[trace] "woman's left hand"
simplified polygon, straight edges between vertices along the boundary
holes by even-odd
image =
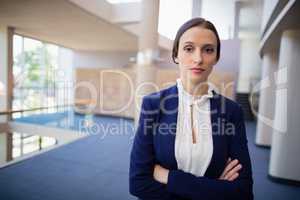
[[[221,180],[233,181],[238,178],[239,174],[238,172],[241,170],[242,166],[237,159],[231,160],[231,158],[229,158],[227,162],[226,166],[222,174],[219,178]]]
[[[153,176],[155,180],[163,184],[167,184],[168,180],[168,178],[169,170],[157,164],[154,167],[154,169]]]

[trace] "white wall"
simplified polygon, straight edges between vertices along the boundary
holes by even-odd
[[[234,27],[234,0],[221,0],[223,1],[217,0],[202,0],[202,7],[201,16],[212,22],[215,26],[218,31],[219,34],[221,39],[230,39],[233,37]]]
[[[242,39],[240,45],[240,49],[239,76],[238,83],[237,92],[244,93],[249,93],[250,91],[250,82],[252,78],[257,79],[261,78],[260,77],[261,69],[261,60],[259,56],[259,47],[260,39],[255,37],[252,38]]]
[[[73,66],[76,68],[91,68],[112,67],[121,67],[125,66],[129,63],[129,59],[132,57],[136,58],[136,52],[112,52],[92,51],[74,51],[74,57]]]

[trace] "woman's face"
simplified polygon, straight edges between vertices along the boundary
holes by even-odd
[[[179,41],[178,52],[176,60],[179,64],[180,73],[180,77],[184,83],[191,83],[196,85],[202,82],[207,81],[207,79],[217,61],[217,39],[215,35],[211,30],[196,26],[189,29],[183,33]]]

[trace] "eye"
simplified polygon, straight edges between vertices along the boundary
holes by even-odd
[[[205,53],[210,54],[214,53],[215,49],[212,47],[205,47],[204,50]]]
[[[184,51],[188,53],[189,53],[193,52],[194,48],[193,46],[189,45],[188,45],[184,47]]]

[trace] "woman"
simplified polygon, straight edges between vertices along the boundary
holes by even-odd
[[[130,193],[141,199],[202,199],[206,200],[219,199],[253,199],[251,162],[248,151],[242,109],[238,104],[216,93],[207,82],[208,77],[220,56],[220,41],[217,31],[212,23],[202,18],[194,18],[183,24],[177,33],[173,46],[172,59],[179,65],[180,77],[176,85],[144,97],[139,122],[132,149],[130,164]]]

